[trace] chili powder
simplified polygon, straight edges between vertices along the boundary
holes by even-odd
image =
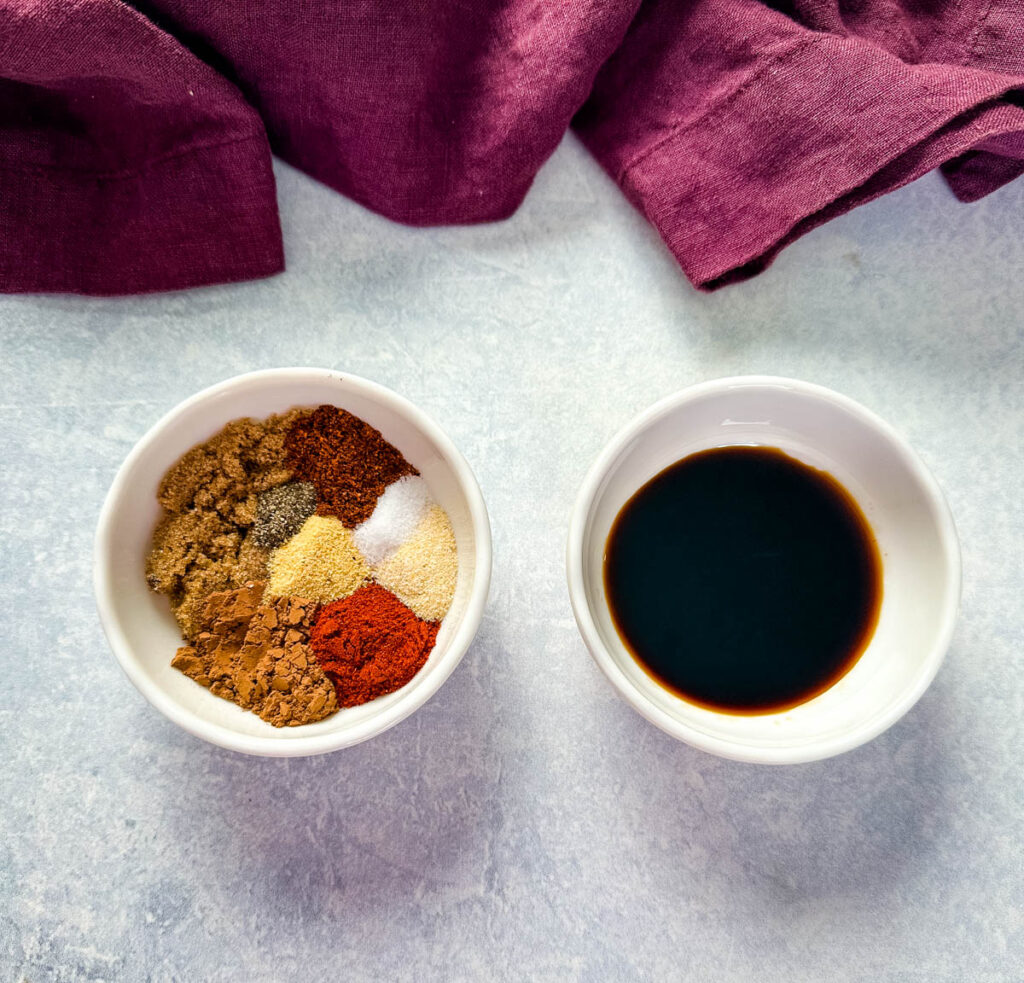
[[[385,588],[372,583],[360,588],[348,597],[328,604],[321,609],[310,636],[310,645],[321,667],[334,684],[339,707],[356,706],[392,692],[406,685],[424,665],[436,641],[439,623],[422,620]]]
[[[406,475],[418,475],[417,471],[394,446],[384,439],[379,431],[351,413],[331,405],[321,405],[311,413],[295,421],[284,436],[285,462],[294,473],[294,480],[312,483],[317,491],[317,514],[336,517],[351,529],[370,517],[378,499],[387,485]]]

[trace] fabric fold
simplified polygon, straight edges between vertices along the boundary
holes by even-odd
[[[214,4],[204,0],[138,0],[139,8],[229,73],[264,120],[275,154],[343,194],[392,220],[415,226],[487,222],[507,218],[518,208],[540,167],[554,151],[590,89],[596,72],[622,39],[641,0],[573,0],[568,4],[529,0],[435,0],[354,0],[309,4],[272,0]]]
[[[125,172],[99,173],[0,164],[0,193],[5,203],[0,212],[0,289],[10,292],[68,292],[98,295],[134,294],[253,279],[283,270],[283,253],[274,197],[275,189],[265,138],[261,135],[242,140],[194,147]]]
[[[1020,76],[1024,74],[1024,5],[1014,0],[989,0],[969,36],[963,62],[972,66],[1016,76],[1018,86],[1024,84]],[[1017,130],[985,141],[982,146],[944,165],[942,171],[956,197],[965,203],[978,200],[1024,173],[1024,129]],[[1008,98],[1012,104],[1024,108],[1024,91],[1019,89]]]
[[[708,0],[691,14],[675,3],[647,5],[625,42],[598,77],[593,94],[573,124],[588,147],[633,202],[657,228],[689,278],[701,289],[712,289],[753,275],[765,268],[784,245],[835,215],[905,184],[952,160],[966,182],[970,149],[1002,140],[1012,150],[1014,134],[1024,133],[1024,111],[1002,98],[1022,82],[1014,76],[978,69],[930,63],[911,65],[872,43],[857,38],[811,30],[764,6],[753,19],[745,0]],[[1007,156],[1007,172],[1021,163]]]
[[[571,123],[602,166],[657,228],[695,286],[712,289],[761,271],[785,244],[828,219],[939,167],[958,199],[972,202],[1024,173],[1024,6],[1017,0],[651,0],[544,2],[540,0],[446,0],[299,4],[276,0],[216,4],[199,0],[0,0],[0,291],[46,290],[122,295],[260,277],[284,268],[270,151],[379,214],[410,225],[461,224],[501,219],[512,214]]]
[[[283,254],[269,147],[261,121],[233,86],[134,10],[113,0],[0,0],[0,291],[53,291],[121,295],[268,276],[283,269]]]

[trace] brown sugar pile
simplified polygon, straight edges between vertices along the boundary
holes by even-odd
[[[180,648],[171,665],[221,697],[255,713],[274,726],[295,726],[323,719],[338,710],[334,686],[322,670],[308,644],[316,603],[293,597],[280,597],[261,604],[265,583],[254,582],[237,589],[214,593],[204,602],[200,628],[193,645]]]
[[[172,609],[186,640],[196,636],[205,599],[215,592],[234,588],[265,576],[267,554],[246,534],[254,523],[260,494],[289,480],[291,471],[284,462],[285,436],[289,427],[305,415],[300,409],[258,421],[248,418],[232,421],[212,438],[188,451],[166,474],[158,490],[158,500],[166,511],[155,532],[145,574],[151,588],[169,596]]]
[[[384,439],[380,432],[356,416],[335,406],[321,405],[304,419],[297,420],[287,433],[285,440],[286,463],[291,467],[297,480],[314,484],[318,497],[316,513],[325,516],[335,516],[351,529],[372,515],[377,500],[388,484],[404,476],[419,474],[397,448]]]

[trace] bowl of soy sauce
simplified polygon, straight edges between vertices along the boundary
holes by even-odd
[[[582,637],[596,662],[622,697],[641,714],[673,736],[716,755],[759,763],[794,763],[822,759],[851,749],[882,733],[918,700],[938,670],[954,631],[960,594],[960,552],[953,519],[940,489],[922,461],[891,427],[866,408],[831,390],[798,380],[753,376],[718,380],[693,387],[661,401],[625,427],[602,452],[583,483],[572,517],[566,557],[570,598]]]

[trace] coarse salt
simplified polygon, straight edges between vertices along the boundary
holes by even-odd
[[[379,564],[412,536],[432,503],[431,497],[425,481],[420,476],[406,476],[390,484],[379,498],[370,517],[354,530],[355,544],[370,566]]]

